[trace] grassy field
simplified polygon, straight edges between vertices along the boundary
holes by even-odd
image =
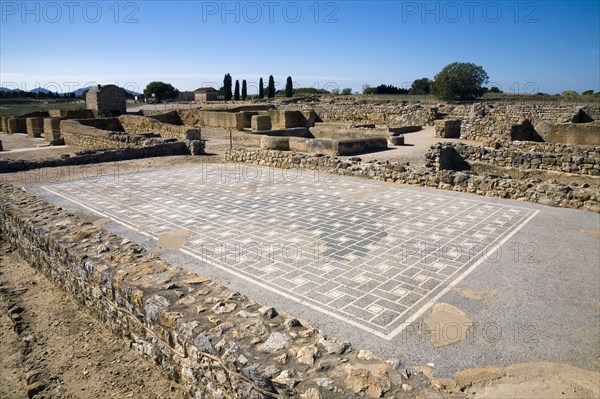
[[[85,109],[86,107],[84,101],[70,102],[47,100],[33,100],[29,99],[25,100],[13,99],[7,99],[3,100],[0,100],[0,116],[17,116],[31,112],[42,111],[46,111],[50,109],[73,110]]]

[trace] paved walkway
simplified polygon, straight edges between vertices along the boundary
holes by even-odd
[[[204,164],[194,167],[157,170],[126,176],[112,176],[34,187],[30,189],[74,210],[84,210],[115,221],[104,226],[139,242],[173,263],[220,281],[262,303],[275,305],[322,328],[325,332],[345,338],[380,355],[401,357],[408,363],[436,364],[436,372],[444,375],[461,368],[539,360],[561,361],[592,369],[598,368],[598,301],[600,288],[598,215],[529,204],[330,175],[309,171],[283,170],[239,164]]]

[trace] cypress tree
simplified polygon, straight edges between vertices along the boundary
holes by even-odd
[[[292,97],[293,95],[293,86],[292,77],[290,76],[287,77],[285,92],[285,96],[288,97]]]
[[[234,99],[235,101],[239,101],[240,97],[240,87],[239,80],[236,80],[235,85],[234,95]]]
[[[247,83],[245,79],[242,81],[241,96],[242,100],[246,100],[247,96]]]
[[[274,79],[272,75],[269,76],[268,89],[268,98],[274,98],[275,96],[275,88]]]
[[[232,98],[232,79],[230,74],[226,74],[224,78],[223,89],[224,87],[224,99],[229,102]]]
[[[264,97],[264,86],[262,76],[259,81],[259,95],[258,93],[259,99],[265,98]]]

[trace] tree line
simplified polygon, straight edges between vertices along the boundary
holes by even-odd
[[[242,80],[240,93],[240,84],[239,80],[235,80],[235,85],[233,85],[233,80],[230,74],[228,73],[224,75],[223,85],[219,90],[219,92],[223,97],[225,101],[236,100],[234,101],[246,100],[248,96],[247,91],[247,83],[245,79]],[[273,75],[270,75],[268,79],[267,91],[266,94],[267,98],[274,98],[278,92],[282,92],[287,97],[292,97],[294,94],[293,82],[291,76],[287,76],[285,90],[277,92]],[[265,90],[262,76],[259,80],[258,93],[258,98],[261,99],[265,98]]]
[[[65,93],[51,92],[53,91],[43,92],[41,91],[37,92],[17,90],[2,90],[0,93],[0,98],[8,99],[11,98],[30,98],[34,99],[38,98],[51,99],[74,99],[78,98],[75,92]]]
[[[395,94],[424,95],[432,94],[441,100],[454,101],[472,100],[482,96],[486,93],[502,93],[499,87],[493,86],[489,88],[484,86],[490,81],[487,74],[483,67],[472,63],[454,62],[446,66],[432,79],[425,77],[414,80],[410,88],[400,88],[387,83],[374,87],[367,85],[363,86],[363,95],[376,94],[380,95]],[[274,78],[272,74],[268,78],[268,83],[266,89],[262,77],[258,81],[258,99],[280,96],[290,97],[302,95],[335,94],[349,95],[353,93],[351,88],[329,90],[314,88],[294,88],[292,77],[288,75],[284,90],[276,90]],[[234,100],[246,100],[248,96],[248,88],[246,79],[233,81],[231,74],[226,73],[223,80],[223,84],[218,90],[223,99],[227,101]],[[170,84],[161,82],[151,82],[144,91],[144,96],[149,97],[153,94],[158,101],[177,98],[180,92]],[[581,95],[596,95],[593,90],[588,90]]]
[[[363,94],[400,94],[423,95],[432,94],[441,99],[450,101],[457,100],[461,101],[474,99],[480,97],[489,90],[497,93],[501,92],[497,87],[487,88],[483,86],[488,83],[488,76],[483,67],[470,63],[464,63],[456,62],[448,65],[441,70],[432,80],[426,77],[415,80],[411,85],[410,89],[398,88],[392,85],[387,85],[383,84],[376,87],[371,87],[366,84],[363,88]]]

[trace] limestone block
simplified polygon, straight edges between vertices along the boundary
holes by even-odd
[[[200,129],[189,129],[184,132],[184,139],[187,140],[200,140],[201,138],[201,136]]]
[[[461,126],[462,120],[438,120],[434,122],[436,134],[437,137],[446,138],[460,138]]]
[[[260,146],[261,149],[268,149],[286,151],[290,151],[289,137],[265,136],[261,137]]]
[[[251,119],[251,127],[253,131],[258,131],[271,130],[272,127],[271,118],[269,115],[254,115]]]
[[[404,145],[405,143],[404,136],[402,135],[398,135],[400,136],[392,136],[388,137],[388,141],[389,145],[398,146]]]
[[[421,130],[422,130],[422,126],[401,126],[399,127],[390,127],[389,126],[388,131],[392,136],[396,136],[401,135],[407,133],[417,132]]]
[[[7,122],[6,120],[7,126],[7,133],[9,134],[20,133],[27,133],[27,129],[26,120],[25,118],[8,118]]]
[[[36,117],[34,118],[26,118],[26,129],[28,136],[37,138],[42,136],[44,129],[44,118]]]

